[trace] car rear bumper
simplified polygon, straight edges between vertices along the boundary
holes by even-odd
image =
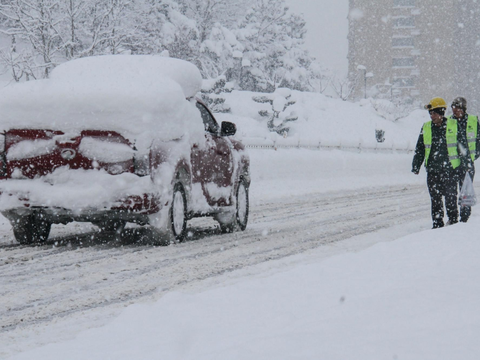
[[[21,216],[27,216],[31,214],[35,214],[52,223],[61,223],[65,224],[74,221],[95,223],[115,219],[136,223],[144,225],[149,223],[149,215],[159,212],[161,208],[161,204],[159,198],[151,194],[147,194],[131,196],[115,201],[111,206],[79,208],[69,208],[54,206],[47,206],[43,204],[35,204],[31,202],[25,194],[18,196],[11,194],[0,193],[2,197],[8,196],[14,200],[4,203],[9,203],[14,206],[2,206],[1,213],[10,220],[15,219]]]

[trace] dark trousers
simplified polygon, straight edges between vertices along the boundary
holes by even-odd
[[[446,210],[450,223],[458,223],[457,190],[458,175],[457,177],[454,171],[445,171],[440,173],[432,172],[427,172],[427,184],[431,199],[431,212],[433,224],[433,228],[443,227],[444,223],[443,219],[444,215],[443,202],[443,197],[445,197],[445,204]]]
[[[471,206],[461,206],[460,209],[460,221],[463,222],[467,222],[471,214]],[[459,176],[459,189],[461,189],[467,172],[465,171],[460,171]],[[471,176],[473,181],[475,173],[474,169],[473,171],[469,171]]]

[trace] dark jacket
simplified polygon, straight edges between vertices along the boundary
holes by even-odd
[[[450,116],[453,117],[451,118],[457,120],[458,128],[459,133],[462,133],[466,138],[467,123],[468,119],[468,115],[469,114],[465,113],[463,118],[459,119],[457,119],[454,115]],[[480,136],[478,136],[478,132],[477,131],[476,145],[476,149],[475,160],[477,160],[480,156]],[[478,131],[480,131],[480,122],[478,126]],[[478,118],[477,116],[477,120],[478,122]]]
[[[432,132],[432,146],[426,167],[426,171],[439,173],[448,172],[454,173],[454,170],[449,159],[446,137],[446,126],[447,120],[445,117],[441,126],[436,126],[431,122]],[[458,146],[458,152],[461,162],[460,168],[465,169],[473,169],[473,164],[468,149],[468,145],[465,134],[459,131],[457,136]],[[418,139],[412,164],[412,172],[418,174],[425,158],[425,146],[423,136],[423,125]]]

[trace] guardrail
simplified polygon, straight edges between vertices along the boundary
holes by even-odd
[[[298,139],[283,139],[275,140],[255,138],[243,138],[242,141],[247,148],[268,149],[276,150],[280,148],[299,148],[315,150],[330,150],[334,149],[352,151],[386,152],[410,153],[414,151],[414,147],[409,143],[397,143],[393,142],[373,143],[365,143],[361,141],[356,142],[349,141],[339,142],[326,141],[324,142],[320,141],[316,142],[310,141],[302,141]]]

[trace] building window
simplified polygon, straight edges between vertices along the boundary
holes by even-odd
[[[413,78],[395,78],[393,82],[393,86],[396,88],[410,88],[415,86],[415,82]]]
[[[394,23],[393,24],[395,28],[402,28],[411,27],[415,27],[415,20],[413,16],[409,16],[407,17],[398,17],[394,19]]]
[[[400,37],[396,38],[392,38],[392,47],[414,47],[414,39],[411,37]]]
[[[416,0],[394,0],[394,7],[414,7],[416,4]]]
[[[393,58],[393,64],[392,62],[393,67],[414,67],[415,63],[414,62],[414,58],[410,57],[406,57],[402,58]]]

